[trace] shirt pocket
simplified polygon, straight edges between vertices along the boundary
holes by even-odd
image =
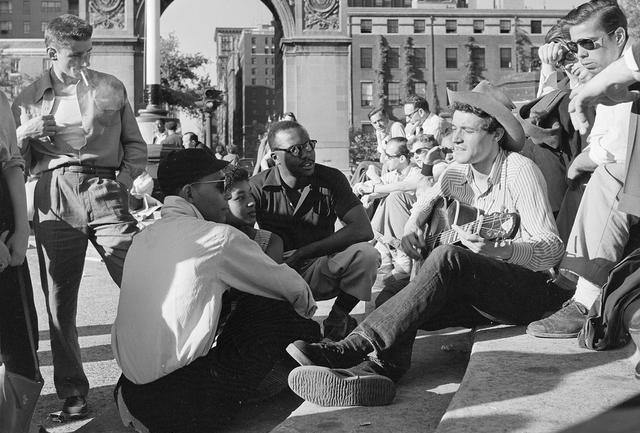
[[[115,126],[120,120],[120,111],[121,107],[119,101],[115,100],[112,98],[96,98],[95,103],[95,111],[94,120],[104,126]]]

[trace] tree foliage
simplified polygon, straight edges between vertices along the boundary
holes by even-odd
[[[515,24],[516,68],[516,72],[529,72],[531,69],[531,63],[533,59],[531,57],[531,49],[532,43],[528,34],[524,27],[520,25],[520,19],[516,17]]]
[[[628,22],[628,31],[630,36],[636,40],[640,40],[640,0],[619,0],[618,2],[620,6],[623,10],[627,18]]]
[[[358,164],[363,161],[377,161],[379,157],[377,150],[377,141],[375,133],[364,133],[361,129],[355,130],[352,127],[349,131],[350,144],[349,149],[350,166],[352,173]]]
[[[387,100],[386,83],[389,75],[388,64],[388,45],[386,40],[383,36],[379,35],[377,36],[376,64],[374,71],[376,78],[375,82],[376,106],[380,108],[385,108],[387,105]]]
[[[465,46],[468,55],[468,59],[464,66],[465,66],[465,72],[464,81],[470,91],[472,89],[484,78],[482,74],[482,67],[475,57],[476,55],[476,51],[479,47],[474,38],[470,36]]]
[[[10,102],[22,91],[22,89],[34,81],[34,77],[28,75],[14,70],[12,64],[15,58],[6,54],[5,49],[6,48],[0,47],[0,89],[5,92]]]
[[[403,47],[403,62],[401,90],[401,96],[402,100],[406,100],[414,94],[414,83],[416,75],[415,61],[413,39],[408,36]]]
[[[179,46],[179,41],[173,32],[166,38],[161,38],[160,44],[161,66],[160,64],[162,96],[172,112],[179,107],[193,116],[199,115],[199,109],[194,103],[202,99],[202,91],[207,87],[211,87],[211,80],[208,74],[200,75],[196,71],[210,61],[200,53],[188,54],[181,52]]]

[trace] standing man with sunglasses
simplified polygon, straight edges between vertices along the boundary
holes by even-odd
[[[372,286],[375,281],[380,258],[376,249],[367,242],[374,236],[363,206],[353,192],[345,176],[339,170],[315,163],[315,140],[311,140],[306,130],[299,124],[293,121],[281,121],[272,125],[268,134],[268,140],[275,166],[252,177],[250,181],[260,228],[276,233],[283,239],[286,263],[298,271],[309,284],[316,300],[336,299],[329,316],[323,322],[325,338],[340,339],[353,330],[358,323],[349,314],[360,300],[370,300]],[[337,218],[342,222],[342,228],[334,231]]]
[[[92,243],[102,258],[114,283],[120,285],[124,260],[133,236],[137,231],[137,223],[128,210],[128,191],[134,179],[144,171],[147,160],[147,147],[140,133],[123,84],[114,76],[90,69],[92,25],[74,15],[63,15],[48,22],[44,37],[47,56],[53,66],[21,93],[13,103],[13,112],[17,127],[18,143],[31,174],[39,177],[35,190],[34,205],[35,209],[34,226],[36,239],[45,252],[41,257],[49,274],[50,286],[43,288],[46,297],[53,357],[55,387],[59,398],[64,400],[62,411],[66,417],[84,417],[87,413],[86,397],[89,390],[89,384],[83,368],[76,326],[77,301],[88,241]]]
[[[630,227],[638,221],[638,217],[619,206],[626,175],[628,150],[635,142],[635,125],[631,130],[632,102],[626,102],[611,106],[600,105],[596,109],[596,118],[588,139],[588,147],[574,159],[568,170],[567,177],[574,182],[585,176],[590,176],[580,203],[569,237],[556,284],[568,290],[575,291],[574,296],[558,311],[549,317],[530,324],[527,329],[528,333],[537,337],[556,338],[575,338],[581,330],[588,312],[600,294],[609,272],[622,257],[629,238]],[[564,19],[571,36],[569,46],[576,50],[578,60],[590,75],[595,75],[622,56],[627,40],[627,20],[619,6],[614,2],[603,0],[592,0],[571,11]]]
[[[447,122],[435,113],[430,112],[428,102],[424,98],[417,96],[412,96],[404,103],[404,112],[406,121],[405,132],[405,137],[408,139],[423,134],[431,134],[439,142],[442,136],[445,132],[447,128]]]

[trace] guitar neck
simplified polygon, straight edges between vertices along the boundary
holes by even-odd
[[[449,245],[454,244],[460,241],[460,236],[459,238],[458,232],[453,229],[448,229],[431,236],[429,236],[426,240],[427,245],[430,251],[431,250],[440,245]],[[476,232],[479,221],[476,220],[469,223],[461,225],[460,227],[463,231],[467,231]]]

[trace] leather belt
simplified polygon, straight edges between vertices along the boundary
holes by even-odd
[[[115,178],[115,174],[116,170],[115,168],[102,167],[92,166],[73,164],[64,164],[51,170],[57,170],[63,173],[69,172],[73,173],[88,174],[95,175],[101,177],[106,177]]]

